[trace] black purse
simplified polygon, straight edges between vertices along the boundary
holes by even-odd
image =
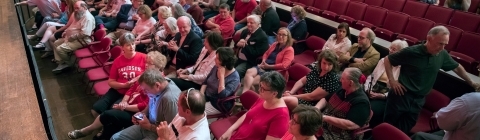
[[[377,81],[373,87],[372,87],[371,91],[378,93],[387,93],[389,90],[389,88],[388,88],[386,83],[385,82]]]

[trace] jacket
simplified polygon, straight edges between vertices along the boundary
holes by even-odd
[[[348,64],[348,67],[355,67],[360,69],[365,76],[366,76],[370,75],[377,64],[380,58],[380,53],[372,46],[369,47],[367,51],[364,55],[364,56],[362,57],[367,59],[362,63],[349,63],[349,61],[355,53],[359,50],[358,43],[356,43],[352,45],[348,51],[350,54],[350,56],[343,55],[339,57],[340,62],[346,65]]]

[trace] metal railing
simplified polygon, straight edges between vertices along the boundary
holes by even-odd
[[[30,20],[34,19],[34,17],[29,6],[25,5],[20,5],[15,7],[18,19],[23,42],[24,43],[25,51],[27,58],[34,87],[42,118],[44,127],[46,132],[46,134],[49,140],[57,140],[50,110],[43,87],[42,80],[40,79],[40,75],[34,54],[31,46],[29,43],[27,36],[27,30],[26,25]],[[20,2],[20,0],[14,0],[14,3]]]

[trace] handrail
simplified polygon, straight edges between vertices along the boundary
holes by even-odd
[[[25,24],[25,14],[23,11],[25,6],[15,6],[16,11],[19,24],[21,31],[22,39],[24,43],[25,51],[31,73],[32,80],[36,94],[37,100],[41,114],[43,123],[46,133],[47,136],[49,140],[57,140],[51,114],[43,87],[42,81],[41,81],[37,64],[31,47],[27,38],[27,34]],[[27,22],[32,19],[33,19],[29,11],[27,16],[28,17]],[[21,0],[14,0],[15,4]],[[26,5],[28,11],[31,9],[27,6]]]

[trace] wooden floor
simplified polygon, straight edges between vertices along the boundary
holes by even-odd
[[[48,139],[46,133],[43,123],[33,84],[29,67],[18,21],[15,8],[12,0],[2,0],[0,3],[0,51],[1,55],[0,56],[0,140],[44,140]]]

